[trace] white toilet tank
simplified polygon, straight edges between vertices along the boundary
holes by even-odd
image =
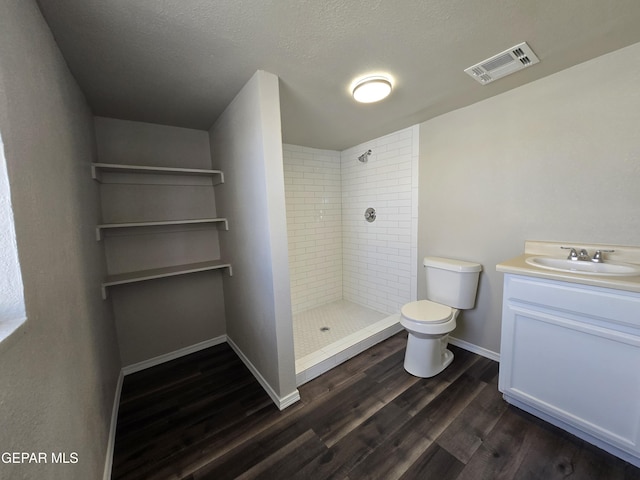
[[[474,307],[479,277],[482,266],[476,263],[437,257],[425,257],[423,263],[426,274],[426,291],[428,300],[459,309],[469,309]]]

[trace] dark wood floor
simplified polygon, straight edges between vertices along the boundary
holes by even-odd
[[[452,346],[456,359],[446,371],[431,379],[418,379],[404,372],[402,365],[407,334],[401,333],[301,387],[301,401],[280,413],[231,349],[225,344],[126,377],[121,398],[112,479],[186,479],[190,480],[246,478],[283,479],[451,479],[640,479],[639,469],[505,403],[497,389],[498,364]]]

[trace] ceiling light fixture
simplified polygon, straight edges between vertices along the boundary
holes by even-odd
[[[361,103],[371,103],[379,101],[387,97],[391,93],[392,87],[391,81],[388,77],[380,75],[370,76],[357,80],[352,88],[352,95],[355,100]]]

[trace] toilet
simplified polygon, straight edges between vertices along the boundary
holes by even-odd
[[[424,257],[423,264],[425,268],[427,300],[420,300],[406,304],[402,307],[400,323],[408,332],[408,340],[405,356],[404,367],[407,372],[415,376],[425,378],[433,377],[443,371],[453,361],[453,353],[447,349],[449,333],[455,329],[457,317],[460,309],[474,308],[479,276],[482,266],[476,263],[437,257]]]

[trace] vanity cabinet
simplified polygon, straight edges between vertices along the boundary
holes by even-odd
[[[505,274],[504,287],[499,388],[507,401],[572,433],[636,465],[640,465],[640,293],[512,274]]]

